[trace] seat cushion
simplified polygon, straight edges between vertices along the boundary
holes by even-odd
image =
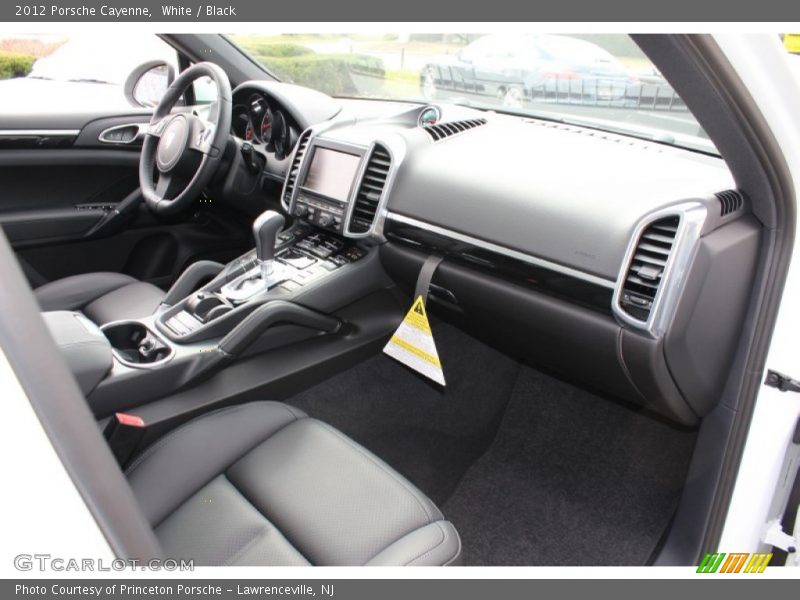
[[[194,420],[167,435],[137,458],[127,470],[128,480],[167,555],[194,559],[199,565],[401,565],[406,564],[437,565],[452,564],[460,556],[460,541],[456,530],[428,498],[385,463],[335,429],[287,405],[273,402],[258,402],[220,410]]]
[[[68,277],[51,282],[37,288],[34,293],[42,311],[73,310],[80,310],[93,321],[100,325],[119,320],[142,318],[153,313],[164,298],[164,292],[155,286],[141,282],[127,275],[109,272],[97,272]]]

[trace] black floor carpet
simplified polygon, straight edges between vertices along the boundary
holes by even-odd
[[[682,487],[695,435],[520,365],[447,324],[434,324],[433,329],[448,386],[443,390],[381,354],[287,401],[335,426],[384,459],[437,502],[461,534],[466,565],[636,565],[645,563],[669,523]]]
[[[452,493],[465,471],[491,444],[519,372],[519,364],[448,325],[433,323],[433,329],[447,384],[444,389],[424,379],[386,355],[381,354],[287,401],[344,432],[386,461],[426,493],[435,502],[441,505]]]
[[[442,509],[461,534],[467,564],[488,565],[641,565],[647,561],[674,512],[687,471],[696,434],[679,429],[530,369],[522,370],[503,421],[492,447],[465,475],[458,488]]]

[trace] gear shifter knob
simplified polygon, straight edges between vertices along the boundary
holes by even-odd
[[[256,256],[261,261],[268,261],[274,259],[277,235],[281,231],[285,224],[285,219],[279,212],[268,210],[259,215],[254,222],[253,227],[253,232],[256,244]]]
[[[256,248],[256,256],[261,264],[262,272],[262,278],[269,284],[268,280],[273,271],[273,261],[275,256],[275,252],[277,236],[284,226],[286,220],[279,212],[268,210],[259,215],[254,222],[253,227],[253,233],[255,238]]]

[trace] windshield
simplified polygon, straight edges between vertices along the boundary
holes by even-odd
[[[423,102],[449,102],[587,125],[709,152],[717,151],[678,95],[629,36],[622,34],[453,34],[413,33],[409,34],[306,34],[270,36],[232,35],[231,40],[280,79],[310,87],[333,96]]]

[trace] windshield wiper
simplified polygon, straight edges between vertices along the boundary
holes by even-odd
[[[513,111],[505,107],[500,107],[488,104],[475,102],[467,98],[459,97],[460,98],[448,99],[444,101],[452,104],[472,108],[478,110],[491,111],[523,117],[535,118],[548,121],[567,124],[568,120],[554,113],[524,109],[524,112],[517,111]]]
[[[89,78],[76,78],[72,79],[67,79],[66,82],[85,83],[91,83],[98,84],[113,85],[112,82],[104,80]]]

